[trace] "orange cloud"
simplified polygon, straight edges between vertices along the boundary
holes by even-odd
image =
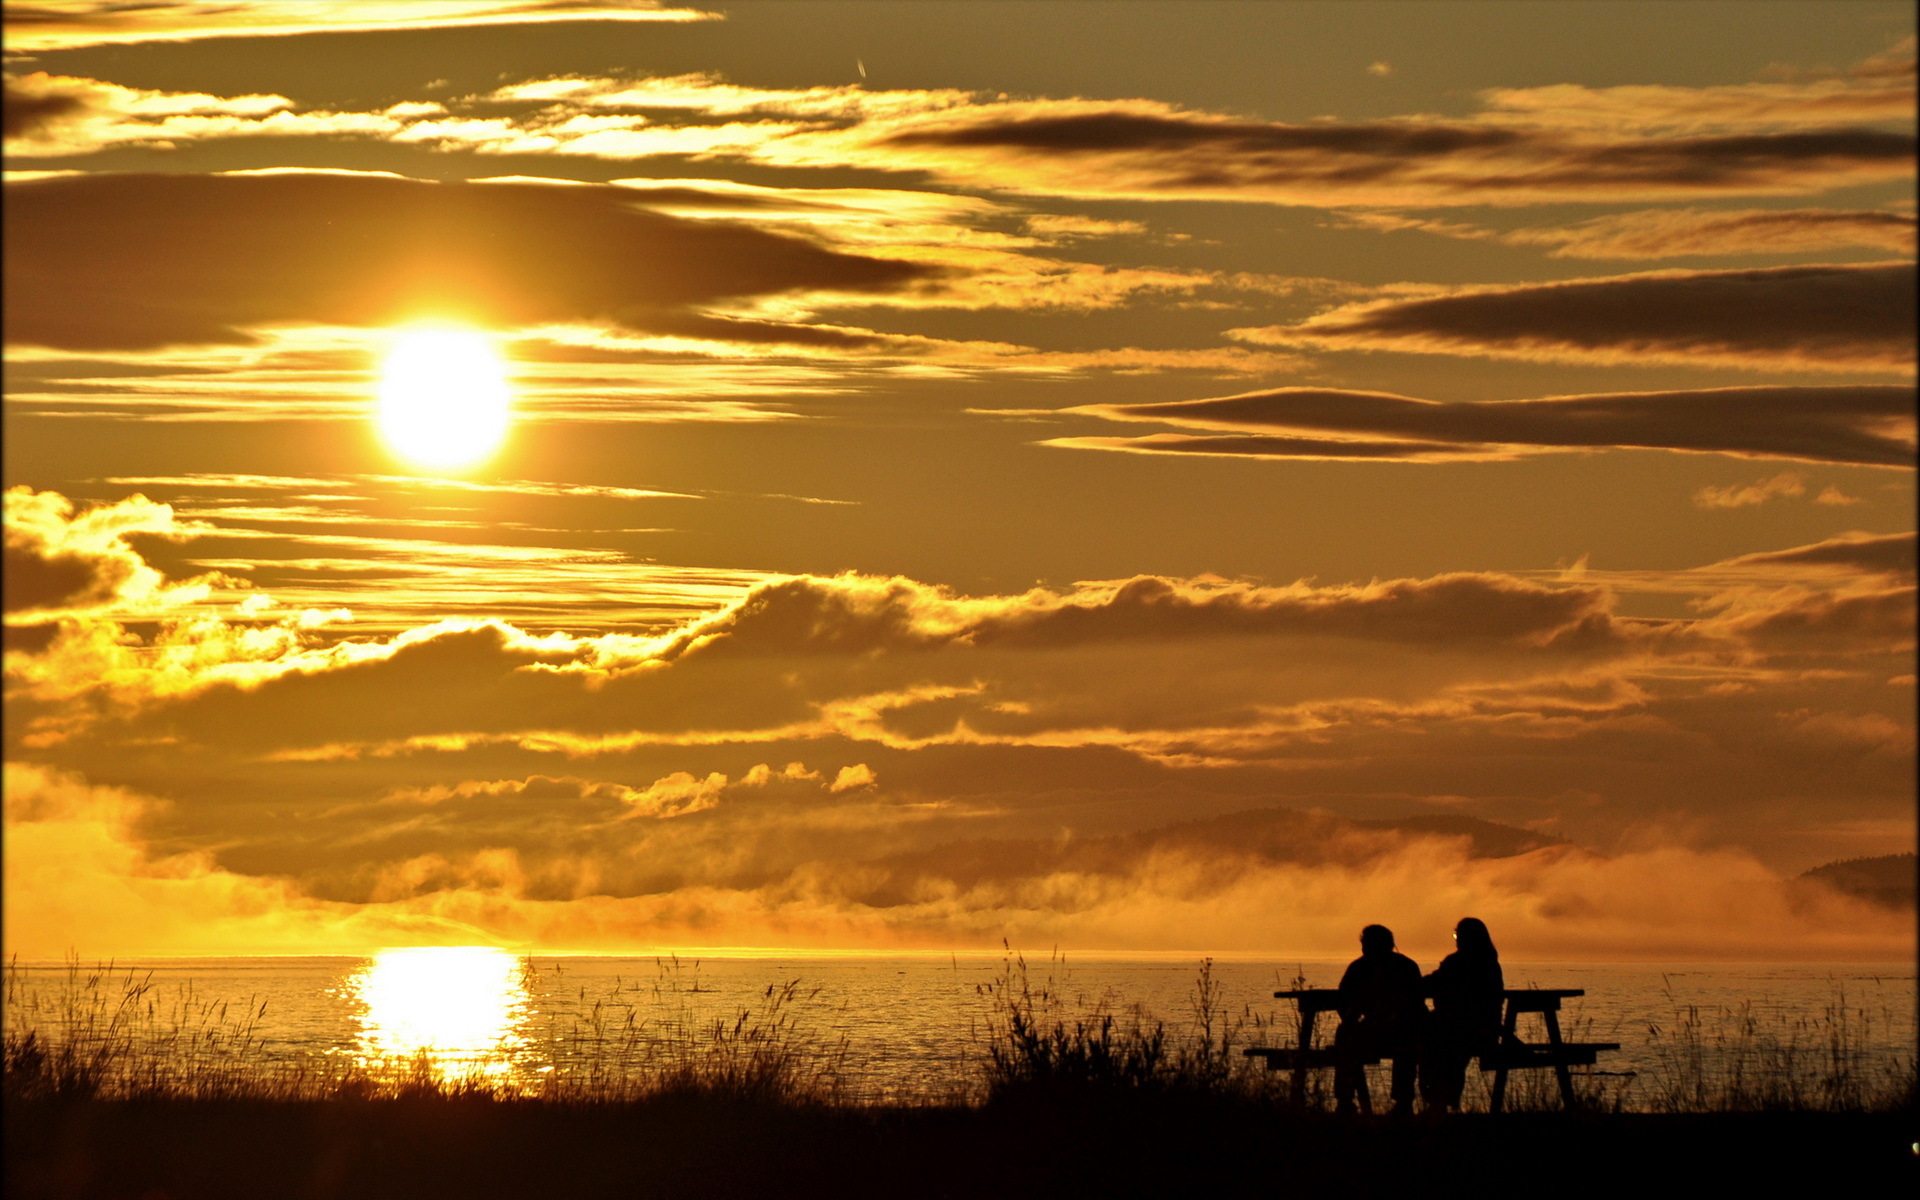
[[[1878,126],[1911,117],[1913,97],[1911,46],[1843,75],[1713,88],[1588,88],[1569,86],[1487,91],[1483,111],[1457,120],[1421,115],[1366,122],[1289,124],[1196,111],[1152,100],[1027,99],[945,90],[872,91],[856,86],[768,89],[729,84],[715,76],[533,79],[458,102],[458,111],[418,104],[363,114],[285,111],[250,119],[176,120],[179,137],[248,136],[277,121],[288,133],[342,133],[470,153],[581,156],[634,161],[660,157],[728,159],[779,166],[921,171],[959,187],[1086,198],[1217,199],[1301,205],[1415,207],[1468,204],[1520,205],[1584,200],[1655,201],[1717,196],[1806,194],[1912,177],[1913,135]],[[81,118],[63,101],[22,101],[46,127],[78,128]],[[108,140],[151,138],[150,121],[133,114],[124,133],[95,122],[92,136]]]
[[[991,948],[1003,938],[1085,952],[1104,950],[1229,952],[1314,957],[1343,953],[1358,925],[1387,916],[1411,953],[1445,945],[1447,931],[1462,912],[1488,920],[1507,955],[1520,958],[1894,958],[1904,944],[1908,917],[1817,890],[1794,890],[1746,856],[1668,844],[1605,857],[1473,822],[1365,826],[1281,809],[1089,842],[998,843],[989,855],[966,843],[870,863],[816,861],[757,883],[681,885],[627,895],[571,885],[509,850],[415,856],[381,869],[369,900],[320,900],[285,881],[235,874],[198,855],[156,856],[139,830],[154,801],[37,768],[8,764],[6,952],[32,958],[66,954],[364,953],[383,946],[458,941],[579,950],[626,951],[735,944],[803,948]],[[597,877],[598,864],[575,862],[574,883]]]
[[[60,958],[73,951],[88,954],[284,954],[290,946],[314,953],[363,953],[384,945],[491,940],[478,925],[431,914],[315,900],[285,881],[233,872],[217,866],[206,853],[155,854],[138,831],[141,820],[160,806],[155,801],[120,789],[95,786],[76,776],[11,762],[6,765],[4,952],[28,958]]]
[[[1393,232],[1413,230],[1449,238],[1552,247],[1548,257],[1592,259],[1654,259],[1695,256],[1797,254],[1862,247],[1912,255],[1915,248],[1915,219],[1912,214],[1892,211],[1806,208],[1784,209],[1712,209],[1682,208],[1640,210],[1593,218],[1568,225],[1528,227],[1505,231],[1453,221],[1380,212],[1355,211],[1340,214],[1337,226]]]
[[[1690,132],[1721,132],[1762,128],[1798,128],[1828,126],[1841,122],[1903,121],[1912,119],[1915,81],[1915,38],[1909,36],[1847,70],[1806,73],[1797,78],[1721,86],[1628,85],[1601,87],[1567,84],[1485,90],[1479,95],[1495,119],[1539,124],[1547,127],[1623,131],[1666,130]]]
[[[1217,398],[1129,405],[1088,405],[1062,411],[1120,421],[1161,423],[1218,432],[1125,438],[1076,436],[1052,439],[1046,445],[1153,453],[1389,461],[1487,461],[1537,453],[1631,448],[1907,467],[1914,463],[1913,389],[1904,385],[1728,388],[1551,397],[1539,399],[1443,403],[1383,393],[1329,388],[1291,387]]]
[[[1783,267],[1725,271],[1670,271],[1560,282],[1466,289],[1429,297],[1383,300],[1336,308],[1294,325],[1232,331],[1235,335],[1260,344],[1610,364],[1653,362],[1740,368],[1912,373],[1914,357],[1914,266],[1911,262]]]
[[[624,189],[583,185],[431,183],[385,176],[308,172],[241,175],[69,175],[7,184],[7,334],[9,341],[74,349],[116,349],[251,342],[250,326],[277,323],[382,327],[425,312],[499,326],[591,321],[639,332],[672,332],[720,301],[810,290],[893,290],[935,274],[930,268],[836,252],[774,233],[667,217],[633,208]]]
[[[43,623],[73,613],[102,610],[128,612],[161,610],[205,596],[220,578],[212,575],[169,586],[129,543],[129,536],[144,535],[177,541],[195,536],[206,528],[197,522],[177,520],[172,509],[138,495],[76,514],[73,504],[63,496],[18,485],[5,492],[5,611],[8,624]]]
[[[3,28],[11,50],[21,52],[158,41],[184,41],[233,36],[286,36],[306,33],[544,23],[559,21],[687,21],[719,19],[719,14],[664,6],[656,0],[596,0],[578,3],[544,0],[362,0],[346,7],[321,0],[165,0],[130,5],[103,0],[37,0],[7,9]]]
[[[1785,472],[1749,485],[1729,485],[1725,487],[1703,487],[1696,492],[1693,499],[1696,506],[1706,508],[1737,508],[1761,505],[1779,496],[1797,497],[1804,494],[1806,489],[1802,475],[1795,472]]]
[[[1723,210],[1676,209],[1643,211],[1598,218],[1564,227],[1516,230],[1500,239],[1515,244],[1553,245],[1550,256],[1594,259],[1759,254],[1795,254],[1860,247],[1910,254],[1914,253],[1916,220],[1912,214],[1880,211],[1820,209],[1755,209]]]
[[[1310,885],[1299,864],[1231,864],[1238,835],[1203,853],[1169,847],[1107,866],[1065,860],[973,884],[952,873],[955,841],[1096,834],[1279,800],[1349,811],[1452,811],[1521,822],[1615,852],[1635,827],[1685,814],[1702,846],[1756,847],[1771,861],[1878,851],[1911,835],[1911,694],[1885,685],[1911,665],[1913,537],[1849,537],[1621,583],[1600,570],[1571,585],[1481,573],[1325,587],[1143,577],[1012,596],[967,596],[907,579],[794,577],[766,582],[717,612],[659,633],[533,634],[502,622],[441,622],[369,636],[257,613],[172,619],[138,632],[102,616],[68,615],[49,640],[8,653],[10,756],[37,771],[84,772],[93,785],[166,798],[102,834],[136,875],[147,843],[191,856],[209,891],[267,882],[323,905],[354,904],[382,929],[483,928],[489,938],[631,948],[641,926],[779,943],[905,945],[1051,930],[1101,946],[1171,946],[1147,919],[1152,911],[1214,912],[1225,930],[1242,910],[1188,879],[1230,881],[1251,900]],[[1667,587],[1696,604],[1691,618],[1635,619],[1617,614],[1613,587]],[[1503,900],[1489,866],[1458,867],[1488,911],[1517,912],[1550,885],[1542,876]],[[881,859],[933,854],[911,878]],[[1581,945],[1611,944],[1598,916]]]

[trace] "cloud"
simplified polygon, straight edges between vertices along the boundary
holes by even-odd
[[[1721,210],[1680,209],[1640,211],[1596,218],[1569,226],[1516,230],[1499,237],[1506,243],[1552,245],[1551,258],[1615,259],[1768,254],[1795,254],[1860,247],[1912,254],[1915,248],[1915,217],[1908,213],[1862,210],[1810,209],[1755,209]]]
[[[759,143],[727,146],[727,154],[791,166],[851,165],[928,172],[943,182],[1043,195],[1146,199],[1223,199],[1317,206],[1524,205],[1604,198],[1611,202],[1681,199],[1710,195],[1793,195],[1904,177],[1912,172],[1912,135],[1863,129],[1746,133],[1726,136],[1604,139],[1479,122],[1416,118],[1366,123],[1297,125],[1242,120],[1145,101],[1034,101],[939,112],[838,131],[766,130]]]
[[[1884,534],[1850,531],[1808,544],[1742,555],[1677,571],[1595,568],[1583,558],[1572,571],[1541,572],[1542,577],[1575,581],[1609,590],[1620,596],[1637,595],[1680,597],[1690,609],[1713,616],[1693,624],[1693,631],[1731,639],[1726,645],[1737,644],[1745,635],[1728,625],[1731,620],[1757,614],[1763,616],[1801,609],[1814,597],[1882,596],[1912,582],[1915,572],[1914,532]],[[1907,635],[1898,634],[1887,645],[1896,644]]]
[[[1038,194],[1149,199],[1225,199],[1289,204],[1414,206],[1547,203],[1603,197],[1613,202],[1721,195],[1798,194],[1911,174],[1911,134],[1856,123],[1910,120],[1914,98],[1910,41],[1846,74],[1717,88],[1499,89],[1482,93],[1483,111],[1459,120],[1420,115],[1371,122],[1290,124],[1195,111],[1148,100],[925,100],[888,112],[862,109],[861,119],[837,128],[765,128],[724,149],[725,154],[788,165],[853,165],[925,172],[956,184]]]
[[[1916,40],[1910,36],[1845,71],[1806,73],[1797,78],[1718,86],[1627,85],[1608,87],[1560,84],[1528,88],[1495,88],[1479,94],[1494,119],[1536,124],[1557,129],[1587,129],[1606,132],[1645,131],[1723,132],[1755,129],[1829,126],[1841,122],[1905,121],[1913,117]]]
[[[1869,70],[1857,75],[1706,89],[1517,89],[1485,93],[1483,111],[1459,119],[1417,115],[1363,122],[1284,123],[1202,111],[1145,99],[1021,99],[949,89],[873,91],[855,85],[786,89],[737,86],[714,76],[532,79],[445,106],[416,104],[363,113],[281,111],[153,118],[99,94],[101,121],[61,120],[74,142],[46,142],[41,153],[82,152],[91,144],[284,134],[345,135],[479,154],[584,156],[616,161],[674,158],[735,160],[773,166],[922,172],[954,187],[1094,199],[1205,199],[1297,205],[1410,207],[1681,200],[1720,196],[1799,195],[1912,177],[1913,134],[1871,125],[1911,115],[1912,79]]]
[[[728,781],[727,776],[718,772],[709,773],[704,779],[698,779],[686,772],[675,772],[638,791],[630,790],[620,798],[629,806],[631,815],[663,818],[680,816],[715,806]]]
[[[1889,534],[1848,533],[1816,543],[1782,550],[1756,553],[1730,559],[1714,566],[1729,568],[1761,567],[1795,569],[1807,568],[1840,570],[1865,573],[1913,576],[1916,570],[1916,542],[1914,532]]]
[[[768,576],[764,572],[651,564],[614,550],[547,544],[524,535],[549,531],[520,528],[521,538],[473,538],[472,529],[500,530],[500,519],[482,507],[445,503],[419,518],[392,517],[382,508],[393,503],[418,506],[422,492],[555,496],[622,501],[698,499],[644,489],[572,487],[508,481],[465,487],[458,482],[351,476],[323,480],[216,476],[205,479],[150,477],[146,485],[184,492],[173,504],[156,504],[136,496],[73,515],[74,504],[56,493],[9,492],[7,516],[8,624],[43,623],[78,613],[137,619],[163,616],[308,629],[351,623],[357,633],[396,632],[443,619],[505,618],[526,627],[672,627],[691,613],[719,608]],[[185,563],[206,573],[167,583],[124,539],[135,533],[197,543]],[[296,493],[292,501],[269,495],[252,504],[220,496],[229,490]],[[380,581],[351,589],[351,609],[342,604],[341,580]]]
[[[1862,247],[1912,255],[1915,247],[1915,217],[1910,213],[1874,210],[1820,209],[1711,209],[1681,208],[1640,210],[1597,217],[1567,225],[1528,227],[1505,231],[1459,222],[1385,212],[1349,211],[1340,214],[1336,226],[1394,232],[1414,230],[1448,238],[1552,247],[1548,257],[1592,259],[1656,259],[1678,257],[1808,253]]]
[[[598,0],[580,3],[546,0],[362,0],[345,7],[320,0],[170,0],[131,4],[100,0],[36,0],[6,7],[3,29],[11,52],[46,51],[88,46],[227,37],[281,36],[314,33],[545,23],[561,21],[686,21],[718,19],[719,14],[663,6],[655,0]]]
[[[166,805],[128,790],[90,784],[84,777],[10,761],[5,765],[5,945],[7,954],[54,960],[76,951],[85,954],[272,954],[297,946],[314,953],[365,953],[385,945],[486,942],[492,935],[475,924],[386,907],[320,902],[283,879],[260,877],[219,867],[207,852],[163,853],[152,848],[140,828]]]
[[[141,144],[165,149],[178,143],[232,137],[266,136],[275,137],[362,135],[382,136],[396,133],[403,127],[392,115],[296,110],[292,100],[280,95],[251,94],[227,97],[131,88],[97,80],[36,72],[22,76],[6,75],[3,81],[7,154],[34,157],[59,157],[86,154],[116,146]]]
[[[833,937],[970,944],[1016,930],[1052,930],[1090,945],[1173,946],[1155,911],[1208,912],[1222,882],[1268,898],[1393,872],[1383,859],[1244,861],[1171,834],[1139,852],[1039,858],[997,875],[966,877],[955,841],[1083,839],[1275,801],[1352,813],[1439,811],[1518,821],[1613,852],[1634,827],[1684,813],[1703,845],[1762,846],[1771,858],[1874,852],[1910,836],[1912,696],[1884,682],[1911,667],[1913,538],[1858,535],[1649,577],[1693,602],[1695,616],[1636,619],[1617,612],[1615,572],[1563,583],[1487,573],[1329,585],[1144,577],[997,596],[968,596],[909,579],[850,576],[771,579],[716,611],[656,632],[535,633],[501,621],[441,621],[390,632],[305,627],[270,608],[125,623],[82,611],[61,618],[52,637],[6,655],[9,757],[174,803],[143,808],[130,842],[150,859],[198,854],[196,872],[272,883],[322,905],[353,904],[388,927],[481,928],[490,936],[631,945],[642,929]],[[1426,867],[1494,887],[1481,867],[1420,851]],[[357,605],[362,587],[338,576],[332,598]],[[1238,901],[1217,910],[1221,928],[1238,928]],[[1236,834],[1216,839],[1237,854],[1258,848]]]
[[[1748,485],[1706,486],[1694,493],[1693,502],[1698,508],[1737,508],[1761,505],[1780,496],[1797,497],[1803,495],[1806,489],[1803,478],[1798,472],[1784,472]]]
[[[874,787],[877,783],[877,779],[873,771],[864,763],[858,763],[840,769],[829,790],[835,793]]]
[[[279,172],[243,175],[72,175],[7,185],[7,325],[9,341],[74,349],[130,349],[180,344],[248,342],[252,326],[280,323],[357,326],[386,325],[429,312],[501,326],[593,321],[640,334],[676,327],[713,305],[790,293],[887,291],[932,277],[930,268],[831,251],[779,234],[641,212],[623,189],[609,187],[442,183],[343,173]]]
[[[1913,389],[1902,385],[1729,388],[1445,403],[1375,392],[1297,387],[1192,401],[1076,407],[1065,412],[1128,422],[1153,422],[1234,433],[1160,434],[1130,438],[1077,436],[1053,439],[1042,444],[1136,452],[1374,461],[1485,461],[1545,452],[1632,448],[1907,467],[1914,465]]]
[[[24,411],[177,421],[362,418],[362,401],[318,371],[361,377],[380,344],[372,328],[421,311],[519,329],[510,351],[521,420],[782,420],[796,415],[777,400],[841,389],[854,362],[958,371],[1194,370],[1257,375],[1292,357],[1245,347],[1049,351],[1003,342],[958,341],[811,319],[821,306],[1091,311],[1239,286],[1209,271],[1101,267],[1017,250],[1038,240],[969,230],[984,203],[871,189],[783,189],[737,186],[569,185],[521,178],[446,185],[350,172],[269,172],[207,177],[59,177],[19,187],[71,181],[85,196],[71,219],[57,215],[64,198],[40,193],[15,198],[7,235],[24,249],[9,257],[10,337],[133,360],[107,372],[94,362],[46,366],[9,396]],[[83,238],[80,211],[98,202],[88,218],[119,234]],[[193,346],[167,369],[159,351],[171,343]],[[329,203],[337,213],[313,228],[301,224]],[[55,212],[50,229],[35,230],[39,212]],[[144,235],[175,239],[166,253]]]
[[[1667,843],[1606,857],[1482,821],[1363,822],[1273,808],[1109,838],[945,842],[917,852],[815,859],[728,881],[722,868],[706,883],[618,871],[617,857],[588,848],[564,867],[509,849],[431,852],[388,860],[365,876],[372,893],[350,901],[312,894],[314,885],[228,870],[204,854],[157,853],[147,827],[167,806],[144,796],[29,765],[8,763],[6,952],[23,956],[369,952],[383,946],[456,942],[621,952],[692,945],[992,949],[1004,938],[1085,953],[1103,950],[1220,951],[1330,957],[1348,947],[1356,927],[1389,912],[1405,949],[1435,959],[1460,912],[1482,916],[1509,957],[1611,959],[1766,955],[1826,959],[1895,957],[1909,932],[1907,916],[1803,888],[1798,894],[1748,856]],[[633,845],[649,857],[668,848]]]
[[[1577,953],[1657,958],[1685,947],[1710,955],[1769,944],[1815,955],[1821,945],[1894,945],[1898,920],[1869,918],[1864,907],[1823,895],[1821,911],[1796,911],[1794,899],[1780,880],[1746,856],[1665,844],[1611,857],[1471,819],[1353,822],[1326,814],[1266,808],[1115,837],[961,842],[811,874],[816,890],[853,912],[981,936],[1005,929],[1019,941],[1137,950],[1193,944],[1239,951],[1339,952],[1360,925],[1389,912],[1408,951],[1436,956],[1460,912],[1477,912],[1492,925],[1503,949],[1517,957],[1579,946]],[[1684,872],[1689,886],[1675,886],[1675,870]]]
[[[8,624],[46,622],[68,614],[90,611],[134,612],[161,609],[204,596],[219,577],[207,577],[169,585],[128,542],[130,536],[143,535],[178,541],[195,536],[204,528],[195,522],[177,520],[171,508],[136,495],[115,503],[95,506],[77,514],[71,501],[58,494],[16,485],[5,492],[5,610]]]
[[[840,351],[642,336],[623,336],[602,327],[574,324],[543,326],[494,339],[509,369],[516,423],[587,420],[597,422],[769,422],[795,419],[795,405],[844,391],[849,373],[885,373],[894,359],[922,360],[941,351],[983,362],[988,357],[977,344],[942,343],[930,338],[902,349],[891,336],[874,335],[881,347],[863,361]],[[392,331],[372,328],[255,326],[253,344],[72,353],[11,347],[8,403],[15,413],[174,423],[241,423],[291,420],[364,422],[378,361],[388,346]],[[1286,357],[1269,351],[1241,356],[1241,362]],[[1036,353],[1003,345],[997,359]]]
[[[1912,652],[1917,618],[1915,587],[1907,586],[1849,594],[1803,596],[1770,610],[1738,609],[1722,620],[1725,627],[1760,650],[1782,656],[1861,653]],[[1901,730],[1905,749],[1911,750],[1912,727],[1889,720],[1888,724],[1873,723],[1873,728]]]
[[[50,77],[41,72],[21,81],[8,74],[0,84],[5,88],[0,106],[0,132],[8,142],[52,140],[46,137],[92,108],[98,90],[107,87],[92,80]]]
[[[1857,265],[1818,265],[1723,271],[1670,271],[1549,283],[1486,287],[1412,299],[1389,299],[1339,307],[1294,325],[1232,331],[1234,335],[1260,344],[1610,364],[1649,362],[1755,369],[1912,372],[1914,350],[1914,264],[1876,263]]]
[[[852,653],[1009,645],[1053,648],[1109,641],[1183,639],[1228,636],[1324,635],[1401,642],[1489,641],[1538,646],[1595,632],[1605,622],[1602,596],[1586,589],[1541,587],[1498,576],[1461,573],[1338,587],[1270,587],[1143,576],[1063,594],[1039,589],[1014,597],[964,598],[903,578],[805,576],[763,584],[733,608],[692,624],[661,647],[663,659],[700,655]]]

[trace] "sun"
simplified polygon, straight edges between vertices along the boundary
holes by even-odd
[[[427,1060],[435,1075],[443,1079],[474,1075],[500,1076],[509,1069],[512,1052],[519,1044],[530,998],[518,958],[493,946],[395,948],[379,952],[348,984],[362,1010],[360,1047],[368,1066]]]
[[[454,470],[475,465],[489,457],[504,439],[511,417],[511,395],[503,362],[486,336],[473,330],[445,327],[416,327],[396,331],[384,360],[378,394],[378,425],[385,440],[396,454],[417,466],[438,470]]]

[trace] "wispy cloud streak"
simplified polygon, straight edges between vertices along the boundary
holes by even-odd
[[[1235,433],[1159,434],[1133,438],[1082,436],[1051,439],[1045,445],[1140,452],[1417,462],[1497,460],[1537,453],[1634,448],[1896,467],[1915,465],[1914,389],[1906,386],[1811,386],[1730,388],[1444,403],[1383,393],[1296,387],[1210,399],[1129,405],[1089,405],[1063,411],[1120,421],[1157,423]]]

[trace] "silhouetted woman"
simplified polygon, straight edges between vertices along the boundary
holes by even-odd
[[[1421,1093],[1428,1106],[1457,1108],[1464,1088],[1466,1066],[1473,1057],[1496,1050],[1501,1039],[1504,980],[1497,952],[1484,922],[1469,916],[1458,921],[1454,933],[1456,947],[1424,981],[1424,994],[1432,998],[1433,1005],[1420,1074]]]

